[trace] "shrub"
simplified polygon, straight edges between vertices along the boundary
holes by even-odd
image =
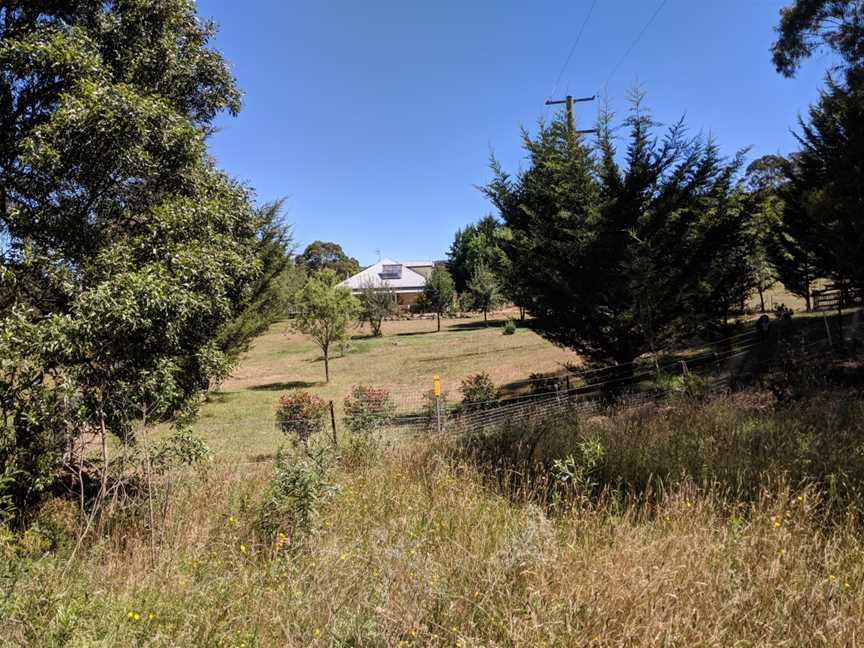
[[[188,428],[181,428],[168,438],[160,443],[155,449],[152,461],[154,469],[158,472],[163,471],[178,465],[194,466],[203,464],[211,459],[212,452],[208,445]]]
[[[463,395],[463,408],[468,411],[480,409],[486,409],[495,405],[497,401],[497,389],[487,373],[483,372],[471,375],[462,380],[461,387],[461,391]]]
[[[330,447],[323,445],[302,456],[290,458],[281,450],[277,453],[273,480],[264,499],[259,506],[256,521],[256,528],[263,542],[272,546],[277,539],[285,541],[279,543],[280,547],[287,542],[295,544],[313,530],[322,504],[336,492],[336,486],[330,481],[330,473],[335,459]]]
[[[541,373],[532,372],[529,376],[530,384],[530,389],[532,394],[546,394],[557,391],[556,389],[564,391],[567,385],[566,377],[548,376]]]
[[[792,309],[788,307],[783,303],[779,303],[775,305],[774,311],[776,319],[781,320],[791,320],[793,313]]]
[[[589,438],[579,441],[576,445],[575,452],[561,459],[554,460],[552,464],[552,476],[553,482],[552,501],[555,506],[559,505],[566,496],[568,499],[589,497],[597,486],[596,476],[602,465],[604,457],[604,449],[598,438]]]
[[[515,334],[516,330],[516,325],[514,321],[510,318],[508,318],[505,323],[503,327],[503,335],[511,335]]]
[[[389,424],[395,415],[395,404],[388,390],[365,385],[355,385],[344,401],[344,423],[353,434],[368,434]]]
[[[288,392],[280,398],[279,405],[276,416],[277,424],[283,433],[294,437],[294,442],[306,444],[311,436],[322,431],[324,427],[324,418],[328,408],[327,403],[320,398],[306,391]]]

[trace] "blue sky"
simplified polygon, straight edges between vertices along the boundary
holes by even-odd
[[[365,265],[377,261],[378,253],[400,259],[443,258],[456,230],[492,209],[476,187],[489,181],[488,159],[491,151],[513,172],[524,162],[519,139],[519,126],[534,128],[593,0],[512,2],[505,0],[366,1],[346,0],[198,0],[199,12],[220,24],[216,45],[230,62],[245,94],[243,111],[238,118],[222,117],[210,147],[223,168],[255,188],[260,202],[286,196],[288,216],[300,246],[317,239],[336,241]],[[668,124],[685,114],[691,131],[713,133],[726,154],[751,145],[751,156],[795,150],[791,129],[818,94],[827,60],[810,60],[795,79],[782,78],[771,66],[769,49],[782,0],[669,0],[610,80],[610,74],[660,5],[660,0],[599,0],[554,94],[590,95],[604,90],[612,108],[623,120],[628,89],[638,82],[648,93],[647,102],[657,120]],[[597,104],[577,104],[579,127],[589,127],[596,116]]]

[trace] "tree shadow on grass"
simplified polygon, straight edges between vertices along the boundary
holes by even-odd
[[[216,403],[223,404],[233,399],[237,392],[235,391],[223,391],[210,391],[205,394],[205,402],[210,403]]]
[[[424,335],[428,335],[438,333],[434,327],[429,330],[408,332],[404,332],[393,334],[392,333],[392,337],[404,337]],[[446,329],[442,328],[442,333],[446,332]]]
[[[490,318],[485,322],[482,320],[472,320],[465,322],[461,322],[453,324],[448,324],[447,328],[452,331],[481,330],[489,328],[500,328],[506,323],[507,319]],[[524,322],[517,322],[517,327],[524,327]]]
[[[250,391],[280,391],[294,389],[307,389],[316,386],[318,382],[302,381],[292,381],[290,382],[279,382],[256,385],[249,388]]]

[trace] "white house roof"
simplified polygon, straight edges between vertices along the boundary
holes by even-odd
[[[429,260],[412,260],[410,261],[403,261],[402,264],[410,268],[411,267],[435,267],[435,261]]]
[[[409,268],[408,263],[404,263],[388,258],[384,259],[347,279],[338,285],[347,287],[354,291],[359,291],[369,283],[376,287],[388,286],[397,292],[418,292],[423,290],[426,284],[426,278]]]

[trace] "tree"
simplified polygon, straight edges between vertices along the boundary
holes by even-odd
[[[296,330],[310,336],[322,351],[325,368],[325,380],[329,383],[330,375],[329,371],[330,349],[334,343],[346,339],[348,324],[358,316],[361,305],[348,288],[338,286],[339,280],[335,272],[329,269],[324,269],[315,274],[306,284],[298,296],[298,313],[294,323]]]
[[[742,269],[726,259],[738,258],[746,222],[744,194],[735,181],[742,159],[722,160],[714,142],[686,136],[682,122],[673,126],[660,141],[654,135],[655,124],[642,107],[642,96],[636,93],[628,121],[629,139],[621,167],[615,147],[610,112],[602,112],[596,146],[573,134],[561,114],[541,125],[535,138],[522,131],[529,161],[527,170],[512,178],[493,160],[493,179],[485,189],[513,236],[503,249],[510,260],[520,268],[513,278],[531,298],[529,309],[541,334],[555,343],[574,349],[596,362],[620,366],[621,373],[632,373],[632,362],[646,351],[655,351],[681,331],[721,321],[727,316],[732,288],[741,284]]]
[[[372,330],[373,336],[381,336],[382,323],[385,318],[396,315],[399,311],[397,296],[396,292],[385,282],[378,286],[371,278],[361,286],[361,292],[359,299],[361,306],[359,317],[359,323],[368,322]]]
[[[501,303],[502,297],[499,283],[494,273],[481,263],[475,270],[468,285],[468,289],[472,299],[473,307],[477,310],[482,311],[484,318],[484,323],[487,323],[487,313]]]
[[[500,271],[505,261],[505,256],[500,246],[501,224],[491,215],[486,215],[477,222],[457,231],[448,253],[448,265],[454,280],[456,290],[462,292],[466,290],[473,274],[480,265],[484,265],[488,269],[496,273]]]
[[[826,88],[816,105],[811,107],[808,120],[801,119],[798,139],[801,149],[786,169],[788,181],[780,192],[784,202],[782,229],[786,249],[803,248],[812,260],[816,276],[830,277],[844,292],[849,286],[864,290],[864,214],[864,167],[860,164],[864,157],[864,69],[849,73],[847,85],[841,85],[829,77]]]
[[[241,354],[247,352],[251,342],[273,324],[283,318],[290,305],[305,282],[305,271],[292,259],[293,241],[290,227],[284,220],[283,211],[284,199],[266,204],[256,210],[255,215],[256,235],[254,245],[255,254],[260,264],[260,274],[250,288],[245,307],[229,322],[220,331],[217,341],[220,349],[230,360],[230,367],[235,367]],[[223,380],[225,376],[217,376],[216,380]]]
[[[354,258],[347,256],[339,244],[330,242],[315,241],[307,246],[299,256],[297,262],[304,267],[310,275],[324,269],[329,269],[334,271],[339,279],[343,280],[359,272],[361,268],[359,262]]]
[[[760,312],[766,312],[764,294],[779,278],[774,260],[775,240],[782,213],[782,201],[778,192],[784,180],[784,168],[786,161],[783,157],[775,155],[767,155],[753,161],[746,169],[746,179],[751,219],[745,235],[753,244],[747,261],[752,272],[753,285],[760,299]]]
[[[102,438],[103,472],[96,504],[106,501],[109,434],[132,443],[138,430],[156,420],[177,419],[192,413],[211,378],[223,371],[228,359],[215,340],[221,330],[246,305],[261,268],[255,254],[255,221],[249,191],[217,170],[205,149],[217,113],[239,111],[239,93],[222,57],[208,45],[215,31],[212,24],[198,20],[192,0],[101,2],[5,2],[0,10],[0,238],[4,239],[0,272],[0,466],[16,472],[12,495],[19,510],[26,511],[51,489],[66,458],[73,463],[83,457],[82,432],[96,430]]]
[[[821,47],[826,47],[836,52],[844,63],[840,67],[850,68],[860,66],[864,60],[864,0],[794,0],[790,5],[782,9],[780,23],[777,29],[778,37],[772,48],[773,61],[778,72],[790,77],[795,74],[803,59],[808,58]]]
[[[420,304],[421,308],[427,312],[435,312],[437,321],[437,332],[441,331],[440,317],[452,306],[455,292],[453,278],[446,267],[436,265],[433,270],[425,285]]]

